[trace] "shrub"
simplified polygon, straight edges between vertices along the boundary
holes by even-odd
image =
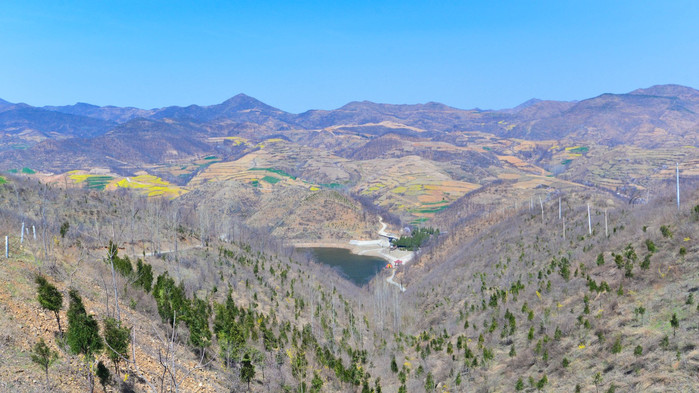
[[[617,338],[612,346],[611,351],[613,354],[617,354],[621,352],[622,348],[622,341],[620,336]]]
[[[667,350],[669,349],[669,338],[666,334],[661,340],[659,345],[662,349]]]
[[[656,251],[656,247],[653,241],[649,239],[648,238],[645,242],[645,243],[647,247],[648,251],[652,253]]]
[[[660,228],[661,234],[666,238],[672,238],[673,236],[673,234],[669,227],[662,225]]]
[[[66,222],[63,222],[60,228],[59,232],[61,236],[61,238],[65,238],[65,236],[67,233],[70,227],[70,226],[69,222],[65,221]]]

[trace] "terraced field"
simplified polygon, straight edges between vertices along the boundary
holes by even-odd
[[[64,178],[53,176],[51,182],[71,184],[95,190],[129,188],[148,196],[174,198],[199,188],[214,189],[208,183],[228,182],[229,198],[236,198],[245,204],[256,198],[266,198],[266,209],[272,208],[277,200],[292,201],[291,194],[304,198],[327,191],[351,192],[370,197],[378,204],[401,216],[407,223],[420,224],[440,217],[462,197],[469,195],[468,202],[476,205],[496,201],[504,206],[526,203],[541,196],[587,186],[601,187],[624,194],[627,189],[641,190],[651,181],[671,177],[675,162],[680,162],[684,176],[699,176],[699,150],[690,145],[675,149],[663,148],[651,150],[635,147],[572,143],[568,141],[531,141],[498,137],[484,132],[456,131],[443,140],[434,140],[415,135],[407,137],[392,135],[382,137],[381,144],[370,145],[372,150],[358,158],[370,137],[354,134],[359,128],[336,127],[319,132],[318,139],[294,142],[278,138],[254,140],[237,136],[209,138],[214,153],[202,154],[193,158],[156,165],[130,176],[120,175],[96,168],[90,171],[71,171]],[[325,146],[328,132],[336,139],[351,138],[352,144]],[[226,160],[226,147],[242,146],[247,153],[240,157],[241,149],[234,150],[237,160]],[[32,169],[24,168],[13,172],[31,174]],[[153,174],[164,173],[168,181]],[[495,181],[497,186],[481,189]],[[287,135],[292,140],[295,134],[291,130]]]
[[[409,156],[398,159],[371,160],[360,162],[361,167],[362,179],[355,188],[361,194],[374,197],[380,205],[399,212],[407,213],[417,219],[428,219],[438,212],[445,209],[452,202],[469,192],[479,188],[478,184],[454,180],[442,170],[431,162],[416,156]]]
[[[51,177],[52,181],[58,184],[72,185],[97,190],[114,190],[118,188],[127,188],[134,189],[145,195],[150,197],[161,196],[173,198],[184,194],[188,190],[172,184],[158,177],[143,171],[136,173],[136,176],[122,177],[114,174],[104,173],[97,174],[88,172],[83,170],[74,170],[61,175]]]
[[[73,183],[78,185],[83,186],[89,189],[100,190],[104,190],[109,183],[116,179],[112,176],[108,175],[94,174],[84,173],[84,171],[72,171],[68,173],[68,177]]]
[[[150,197],[160,196],[172,198],[179,196],[187,192],[187,190],[181,187],[172,184],[158,177],[140,171],[137,176],[124,178],[111,184],[111,188],[127,188],[134,189]]]
[[[681,171],[684,176],[699,176],[699,150],[689,146],[678,148],[660,148],[651,150],[638,147],[624,146],[619,146],[612,148],[594,146],[580,158],[573,158],[564,176],[581,178],[583,182],[614,191],[623,187],[631,187],[642,191],[654,180],[670,179],[674,176],[675,164],[679,162]]]

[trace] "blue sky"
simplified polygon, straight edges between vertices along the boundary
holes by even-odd
[[[699,88],[699,2],[691,1],[453,1],[350,1],[242,1],[92,1],[3,1],[0,5],[0,99],[37,105],[59,105],[79,102],[149,108],[171,105],[215,104],[242,92],[289,112],[335,108],[355,100],[395,103],[441,102],[460,108],[502,108],[515,106],[531,97],[562,100],[584,99],[607,92],[620,93],[656,84],[677,83]]]

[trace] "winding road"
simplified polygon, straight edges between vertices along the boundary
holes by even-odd
[[[379,248],[363,250],[358,253],[360,255],[371,252],[375,252],[379,254],[393,265],[395,265],[395,261],[400,259],[403,263],[403,265],[407,264],[413,257],[415,253],[411,252],[406,256],[399,258],[395,257],[385,252],[384,250],[390,247],[390,242],[386,239],[380,239],[376,240],[363,241],[355,240],[350,241],[350,244],[361,246],[377,245]],[[383,222],[382,217],[379,216],[379,221],[381,225],[381,229],[379,229],[378,233],[381,237],[390,238],[398,237],[386,232],[387,224]],[[395,281],[394,280],[396,270],[394,267],[392,270],[391,276],[386,279],[388,283],[397,287],[403,292],[407,289]]]

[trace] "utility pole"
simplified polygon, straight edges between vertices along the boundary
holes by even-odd
[[[592,233],[591,228],[591,224],[590,207],[588,202],[587,207],[588,219],[588,223],[589,235],[593,234]]]
[[[565,221],[564,219],[562,220],[563,224],[563,238],[565,241],[566,237],[566,228]]]
[[[679,174],[679,165],[680,164],[676,163],[676,182],[677,200],[677,204],[678,212],[680,209],[680,193]]]
[[[8,236],[5,236],[5,257],[8,258],[9,258],[9,253],[8,240]]]
[[[561,201],[561,197],[559,197],[559,220],[563,219],[562,218],[562,212]]]
[[[36,234],[35,227],[36,226],[32,225],[33,239],[36,240]]]
[[[25,225],[25,224],[26,223],[22,222],[21,235],[20,240],[20,244],[23,244],[24,235]]]
[[[544,214],[543,203],[541,197],[539,196],[540,205],[541,209],[542,221],[543,224],[544,222]]]

